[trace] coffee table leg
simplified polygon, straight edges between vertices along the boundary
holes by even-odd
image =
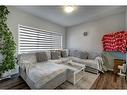
[[[75,72],[74,75],[74,80],[73,85],[75,85]]]

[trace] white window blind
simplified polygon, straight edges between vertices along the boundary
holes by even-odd
[[[19,47],[18,45],[19,51],[18,49],[19,53],[21,53],[30,52],[44,50],[59,49],[63,48],[62,47],[62,35],[58,33],[46,31],[35,28],[25,26],[21,25],[20,24],[18,28],[19,32]]]

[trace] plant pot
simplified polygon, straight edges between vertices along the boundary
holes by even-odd
[[[8,70],[10,71],[6,71],[5,73],[0,74],[0,80],[8,78],[10,78],[11,74],[10,76],[11,70]]]
[[[1,75],[3,76],[1,77],[5,77],[10,76],[11,70],[7,71]]]

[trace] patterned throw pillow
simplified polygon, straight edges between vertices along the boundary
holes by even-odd
[[[51,51],[51,59],[56,60],[54,59],[59,59],[61,56],[60,51],[54,50],[55,51]]]
[[[56,50],[56,51],[58,54],[59,58],[61,58],[61,50]]]
[[[67,57],[67,51],[66,50],[62,50],[61,53],[62,58],[63,57]]]
[[[48,61],[48,58],[46,52],[37,52],[36,55],[37,62],[41,62]]]

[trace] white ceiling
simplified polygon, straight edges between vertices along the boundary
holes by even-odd
[[[77,6],[77,9],[73,12],[69,14],[68,14],[63,11],[63,7],[61,6],[17,6],[18,9],[25,11],[32,14],[33,15],[46,19],[57,24],[61,25],[65,27],[67,27],[75,25],[86,22],[92,20],[100,18],[106,16],[110,15],[124,11],[124,7],[116,6]]]

